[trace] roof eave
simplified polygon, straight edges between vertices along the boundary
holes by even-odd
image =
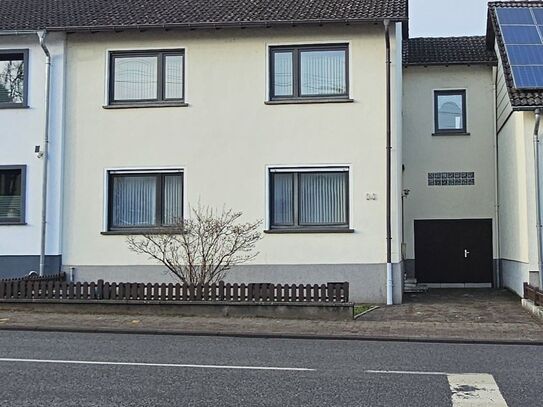
[[[190,30],[199,29],[243,28],[264,28],[276,26],[322,25],[343,24],[349,25],[354,24],[381,23],[387,19],[393,22],[407,22],[407,17],[384,17],[380,18],[354,19],[323,19],[301,20],[260,21],[228,22],[206,22],[184,23],[160,24],[111,25],[99,26],[75,26],[47,27],[46,30],[53,32],[99,32],[132,31],[161,30],[181,30],[186,29]]]

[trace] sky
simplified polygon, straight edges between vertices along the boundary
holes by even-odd
[[[427,37],[450,36],[477,35],[484,35],[486,32],[487,0],[409,0],[410,32],[410,37]]]

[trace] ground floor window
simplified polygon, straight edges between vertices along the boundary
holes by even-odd
[[[109,230],[136,229],[146,229],[173,225],[183,217],[183,173],[179,171],[149,172],[136,171],[109,171],[108,220]]]
[[[348,213],[348,168],[307,168],[292,169],[279,168],[270,170],[270,229],[300,229],[349,227]]]
[[[0,224],[24,223],[25,195],[25,166],[0,166]]]

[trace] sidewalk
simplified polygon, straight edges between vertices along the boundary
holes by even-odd
[[[85,314],[17,311],[16,306],[0,305],[0,329],[20,330],[41,330],[91,332],[146,333],[165,334],[285,337],[426,341],[502,343],[531,343],[543,345],[543,323],[522,308],[518,298],[505,290],[484,290],[477,293],[470,291],[451,290],[446,296],[442,290],[437,296],[432,292],[425,295],[408,296],[404,305],[379,308],[354,321],[342,322],[240,318],[217,318],[123,315]]]

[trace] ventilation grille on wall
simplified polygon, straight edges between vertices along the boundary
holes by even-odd
[[[454,186],[475,185],[475,177],[474,172],[433,172],[428,174],[428,186]]]

